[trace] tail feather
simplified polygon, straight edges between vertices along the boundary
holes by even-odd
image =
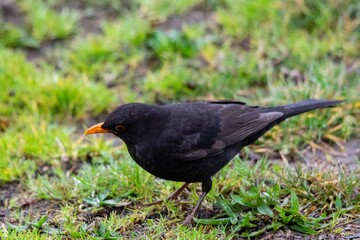
[[[319,109],[323,108],[332,107],[342,102],[343,101],[333,100],[326,100],[308,99],[310,100],[306,100],[291,104],[283,106],[281,106],[273,108],[269,108],[270,111],[279,111],[283,113],[285,115],[281,118],[284,119],[310,111],[315,109]]]
[[[284,115],[272,122],[270,124],[263,128],[255,134],[253,134],[243,140],[242,146],[245,146],[254,142],[266,132],[274,126],[278,124],[288,118],[303,113],[316,109],[323,108],[331,107],[337,105],[343,101],[331,100],[324,100],[310,99],[299,102],[283,106],[266,108],[262,108],[262,111],[267,112],[282,112]]]

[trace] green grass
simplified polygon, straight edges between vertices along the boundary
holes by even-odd
[[[360,190],[359,171],[351,172],[345,167],[336,165],[328,152],[360,134],[359,69],[359,5],[357,1],[281,1],[273,0],[175,1],[103,1],[85,0],[75,4],[66,0],[21,0],[8,3],[11,10],[0,16],[0,188],[9,191],[0,198],[0,215],[6,208],[6,217],[0,220],[0,238],[17,239],[77,238],[81,239],[154,238],[195,238],[213,239],[229,237],[257,237],[279,229],[286,229],[307,234],[329,233],[334,234],[341,232],[338,223],[359,217],[360,198],[353,193]],[[198,200],[199,184],[192,184],[180,202],[167,202],[160,206],[140,208],[141,204],[164,198],[180,184],[154,178],[134,163],[123,146],[112,136],[82,136],[83,130],[92,124],[103,120],[110,111],[120,104],[129,102],[165,103],[181,101],[232,99],[246,102],[250,105],[275,106],[309,98],[336,99],[344,100],[343,104],[335,108],[312,112],[285,121],[244,151],[244,161],[253,153],[260,154],[262,159],[253,166],[237,158],[214,177],[214,186],[206,200],[193,228],[186,228],[179,225]],[[291,169],[284,168],[285,161],[301,161],[306,148],[324,150],[328,167],[324,169],[310,169],[292,162]],[[283,159],[280,165],[269,159]],[[315,156],[309,161],[317,162]]]

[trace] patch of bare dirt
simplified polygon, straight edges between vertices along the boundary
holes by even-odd
[[[322,149],[311,148],[310,146],[301,153],[303,161],[303,165],[311,169],[315,168],[321,171],[328,171],[340,167],[346,171],[350,172],[355,171],[353,172],[360,171],[360,138],[353,138],[346,142],[341,146],[333,145],[335,146],[326,147]]]
[[[214,21],[214,17],[212,13],[211,12],[203,11],[205,10],[195,8],[183,14],[179,15],[175,15],[168,17],[165,21],[161,22],[156,25],[157,29],[164,31],[175,30],[181,30],[184,25],[192,24],[200,22],[204,23],[211,23]]]
[[[12,182],[14,183],[3,184],[5,185],[0,185],[0,223],[3,222],[4,222],[5,218],[10,214],[10,210],[8,206],[9,206],[10,202],[9,202],[12,197],[18,195],[20,192],[19,184],[16,182]]]
[[[85,161],[78,159],[74,160],[69,159],[67,156],[63,156],[60,160],[60,166],[63,171],[68,173],[69,174],[76,174],[81,167],[84,163],[86,160],[89,164],[92,160],[92,156],[88,155],[85,160]],[[46,175],[50,177],[51,177],[55,176],[54,171],[54,166],[50,164],[46,163],[38,166],[34,174],[34,177],[38,175],[42,175],[40,176]]]
[[[119,13],[114,12],[110,10],[96,10],[96,13],[90,14],[83,14],[79,22],[80,30],[80,34],[100,34],[102,33],[101,28],[102,23],[105,21],[111,21],[115,19],[120,16]]]
[[[9,0],[4,0],[0,1],[0,15],[3,21],[11,23],[15,25],[21,25],[23,22],[23,15],[20,9],[16,4],[15,1]]]
[[[42,199],[35,199],[24,202],[22,206],[21,205],[23,215],[25,216],[29,216],[31,220],[32,219],[38,219],[42,216],[47,215],[50,222],[54,220],[57,222],[56,220],[58,216],[60,213],[60,206],[59,202],[55,201],[51,201]]]
[[[298,240],[302,239],[307,240],[332,240],[337,239],[337,240],[341,239],[352,240],[360,239],[360,219],[355,221],[347,223],[342,223],[332,229],[333,232],[328,231],[314,235],[305,235],[289,230],[280,230],[276,232],[271,232],[259,238],[259,240],[276,239],[284,239]]]
[[[272,163],[284,164],[286,166],[290,168],[294,168],[300,164],[305,168],[310,170],[313,169],[317,169],[320,171],[327,171],[336,170],[340,167],[348,172],[355,172],[360,171],[360,138],[356,137],[345,142],[342,146],[335,145],[329,146],[331,145],[322,144],[325,146],[320,149],[320,145],[316,148],[309,146],[303,150],[297,152],[297,156],[293,155],[276,154],[272,153],[268,160]],[[261,156],[251,151],[250,151],[249,156],[250,162],[255,162],[262,158]],[[245,157],[244,153],[240,153],[240,157]]]
[[[88,224],[101,220],[102,218],[106,218],[110,216],[111,213],[114,213],[118,215],[126,215],[130,213],[130,211],[125,207],[105,207],[95,210],[91,208],[87,208],[83,209],[79,208],[79,212],[77,215],[77,221],[84,222]]]
[[[18,182],[4,184],[0,186],[0,223],[8,222],[18,224],[18,220],[13,217],[12,213],[18,209],[20,209],[23,217],[29,216],[30,219],[35,220],[39,218],[44,215],[47,215],[50,221],[58,215],[58,211],[60,210],[60,206],[57,202],[38,199],[33,198],[30,194],[25,191]],[[10,202],[13,201],[13,203]]]

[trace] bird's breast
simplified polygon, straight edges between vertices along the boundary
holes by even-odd
[[[157,176],[155,173],[158,165],[154,157],[154,153],[150,150],[148,150],[140,144],[136,144],[132,145],[128,145],[128,150],[130,155],[137,164],[147,171]]]
[[[157,177],[168,180],[186,182],[200,182],[212,176],[223,167],[235,156],[239,149],[235,148],[218,155],[197,160],[191,161],[182,161],[161,152],[157,152],[152,149],[147,149],[140,145],[136,145],[134,146],[128,146],[129,153],[136,163],[148,172]]]

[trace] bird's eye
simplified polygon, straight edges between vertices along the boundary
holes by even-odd
[[[116,131],[119,132],[123,132],[125,129],[125,127],[121,125],[119,125],[115,127]]]

